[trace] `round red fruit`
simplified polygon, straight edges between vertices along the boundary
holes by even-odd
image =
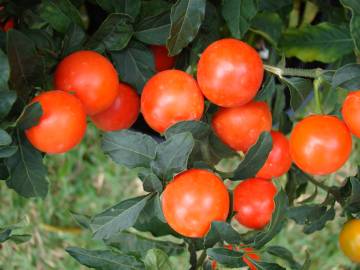
[[[136,91],[126,84],[120,83],[118,89],[118,95],[115,100],[113,104],[106,110],[102,112],[91,117],[92,120],[97,127],[104,131],[112,131],[130,128],[134,123],[138,116],[140,108],[140,99]]]
[[[344,121],[352,133],[356,136],[360,138],[360,91],[356,91],[348,94],[343,104],[342,110],[342,114]]]
[[[175,62],[175,58],[173,57],[168,55],[168,51],[166,47],[166,46],[157,45],[153,45],[150,47],[153,53],[155,62],[155,68],[157,72],[163,71],[168,69],[172,69],[174,66]]]
[[[215,104],[224,107],[231,107],[244,105],[253,99],[260,87],[263,79],[264,70],[262,61],[257,51],[247,44],[241,41],[234,39],[222,39],[213,43],[205,49],[200,58],[198,65],[197,78],[199,86],[205,97]]]
[[[25,131],[26,136],[32,145],[39,150],[51,154],[67,152],[78,144],[82,139],[86,130],[86,114],[80,101],[72,95],[63,91],[59,91],[55,90],[42,93],[33,99],[30,103],[39,102],[42,108],[42,115],[37,125],[30,128]]]
[[[222,141],[234,150],[246,152],[254,144],[255,144],[258,138],[263,131],[270,131],[272,124],[272,116],[268,105],[264,102],[256,102],[254,101],[242,106],[231,108],[222,108],[217,112],[214,115],[212,119],[212,126],[215,132]]]
[[[230,205],[228,192],[222,180],[214,174],[208,171],[199,169],[190,169],[176,176],[166,187],[162,196],[162,207],[165,218],[171,228],[180,234],[187,237],[200,238],[206,234],[210,228],[211,222],[216,221],[225,221],[228,215]]]
[[[110,107],[114,101],[118,93],[118,86],[119,82],[117,73],[114,67],[110,61],[99,53],[92,51],[78,51],[64,58],[59,64],[56,70],[54,82],[57,89],[72,92],[78,97],[83,104],[87,114],[94,115],[103,111]]]
[[[233,198],[234,208],[235,213],[236,211],[235,219],[241,224],[246,227],[253,229],[261,229],[267,225],[270,222],[275,205],[274,200],[277,190],[273,183],[264,179],[256,178],[253,178],[240,182],[234,190]]]
[[[295,164],[306,173],[317,175],[323,175],[333,173],[343,166],[350,156],[352,147],[352,139],[349,130],[345,124],[335,116],[323,115],[313,115],[305,118],[296,124],[290,137],[290,153]]]
[[[153,129],[160,133],[162,133],[172,125],[180,121],[193,120],[199,120],[202,116],[204,108],[204,98],[195,80],[188,74],[179,70],[167,70],[159,73],[152,77],[145,85],[141,98],[141,111],[145,120],[149,125]]]
[[[256,176],[258,178],[270,179],[274,177],[279,177],[286,173],[290,169],[292,162],[289,143],[287,139],[281,132],[275,131],[271,131],[272,140],[273,142],[273,146],[271,151],[265,163]]]

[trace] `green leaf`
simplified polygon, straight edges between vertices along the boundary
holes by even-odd
[[[359,1],[355,0],[340,0],[340,1],[345,8],[349,9],[352,13],[352,17],[350,23],[350,32],[355,45],[355,47],[358,53],[360,53],[360,30],[359,32],[360,26],[360,5]]]
[[[10,77],[10,68],[8,60],[6,55],[1,49],[0,52],[0,91],[8,90],[8,81]]]
[[[346,200],[346,204],[345,209],[351,213],[355,213],[353,214],[360,212],[360,181],[358,178],[354,177],[351,177],[347,180],[350,182],[351,186],[351,190],[349,196]]]
[[[307,185],[308,181],[307,179],[307,175],[300,170],[300,169],[295,166],[292,166],[288,173],[288,177],[287,182],[285,189],[288,197],[290,205],[292,205],[295,199],[302,195],[306,190]]]
[[[184,47],[185,47],[194,39],[198,32],[200,28],[202,22],[205,16],[206,0],[178,0],[172,7],[170,16],[171,20],[171,24],[170,33],[166,44],[169,51],[170,55],[175,55],[180,53]]]
[[[289,265],[291,269],[299,270],[301,269],[301,265],[297,262],[295,260],[292,253],[287,249],[283,247],[279,246],[270,246],[266,248],[266,252],[272,255],[280,258],[286,261]]]
[[[204,239],[204,246],[206,247],[210,247],[214,246],[217,242],[222,241],[224,241],[230,244],[236,244],[234,245],[240,244],[241,239],[241,235],[229,224],[225,222],[213,221],[211,225],[211,227],[209,231],[206,235]]]
[[[5,180],[5,181],[10,177],[10,173],[8,168],[6,166],[2,160],[0,163],[0,180]]]
[[[35,102],[25,107],[25,108],[22,114],[18,120],[18,125],[17,125],[21,130],[25,130],[37,125],[43,113],[41,105],[39,102]]]
[[[255,145],[252,146],[247,153],[243,161],[239,165],[234,172],[234,174],[231,178],[231,180],[241,180],[249,178],[255,176],[256,174],[262,167],[265,163],[269,154],[272,149],[272,138],[269,132],[263,132],[259,137],[259,138]]]
[[[230,250],[226,248],[210,248],[206,250],[207,255],[219,263],[225,266],[233,268],[246,266],[246,265],[243,260],[243,257],[244,253],[239,251]]]
[[[223,143],[214,132],[212,132],[209,137],[209,144],[211,152],[211,153],[219,159],[232,157],[238,154],[237,153],[237,152],[233,150]]]
[[[295,111],[301,107],[305,100],[312,90],[313,88],[312,82],[308,79],[301,78],[297,77],[293,77],[289,78],[282,77],[283,78],[280,78],[281,82],[289,88],[291,98],[290,100],[290,104],[293,110]]]
[[[155,151],[157,144],[157,142],[149,136],[141,133],[128,130],[122,130],[120,131],[106,133],[103,138],[102,143],[102,147],[103,151],[111,157],[113,161],[121,165],[123,165],[129,168],[144,167],[149,167],[151,162],[155,157]]]
[[[106,239],[106,244],[115,248],[126,254],[135,254],[144,258],[148,250],[153,249],[159,249],[165,252],[170,255],[178,255],[185,252],[185,244],[179,244],[169,241],[160,241],[155,239],[151,239],[143,236],[132,233],[127,232],[123,232],[114,236],[107,240]]]
[[[331,63],[352,52],[353,48],[353,43],[348,29],[340,25],[336,25],[325,22],[317,25],[310,25],[297,29],[289,29],[285,32],[281,41],[281,46],[287,57],[296,57],[304,62],[319,61],[326,63]]]
[[[69,254],[81,264],[86,266],[90,268],[101,270],[120,270],[118,269],[125,270],[144,269],[144,264],[135,257],[133,256],[122,254],[115,252],[107,250],[89,250],[73,247],[65,249]]]
[[[9,145],[12,143],[12,139],[11,137],[5,130],[1,129],[0,130],[0,146],[4,146]]]
[[[34,42],[22,33],[16,30],[12,30],[7,33],[7,50],[10,67],[11,69],[10,80],[12,88],[17,92],[18,96],[26,101],[29,95],[33,90],[34,86],[40,86],[43,81],[45,70],[45,65],[42,57],[37,54],[36,51]]]
[[[292,4],[292,0],[259,0],[259,9],[262,10],[275,11],[287,6],[291,6]]]
[[[159,179],[170,180],[174,177],[172,176],[187,169],[188,160],[194,146],[194,140],[190,132],[185,132],[174,135],[167,140],[156,147],[156,154],[155,158],[151,163],[151,167],[155,174],[159,176],[161,178]]]
[[[28,234],[16,235],[18,234],[14,234],[10,236],[9,239],[10,240],[17,244],[22,244],[27,242],[31,240],[32,236]]]
[[[151,1],[142,1],[142,5],[140,17],[143,18],[154,16],[158,15],[166,11],[170,11],[171,7],[172,4],[170,3],[166,0],[153,0]]]
[[[139,177],[143,183],[143,185],[144,191],[151,192],[160,192],[163,190],[163,186],[161,181],[158,177],[158,176],[154,174],[151,170],[152,169],[144,168],[146,169],[142,169],[138,174]]]
[[[1,229],[0,232],[0,243],[2,243],[8,240],[11,234],[12,230],[7,228],[8,229]]]
[[[250,243],[254,241],[254,246],[257,250],[262,247],[267,243],[273,239],[282,229],[285,223],[286,219],[286,214],[288,211],[288,199],[286,193],[281,189],[277,194],[274,199],[275,205],[275,210],[272,215],[271,223],[266,227],[266,229],[256,234]]]
[[[99,6],[105,10],[110,13],[121,13],[126,14],[131,17],[132,17],[133,21],[136,18],[140,11],[141,5],[141,0],[96,0]]]
[[[121,50],[127,46],[133,34],[133,29],[129,21],[129,16],[122,14],[110,14],[103,22],[98,29],[90,38],[85,45],[89,49],[98,51],[102,53],[106,50],[117,51]]]
[[[286,270],[286,269],[275,263],[271,263],[262,261],[258,261],[253,259],[248,256],[247,255],[247,259],[259,270]]]
[[[59,32],[64,33],[68,30],[71,23],[75,23],[82,27],[83,25],[82,19],[80,14],[76,7],[68,0],[45,0],[40,3],[39,11],[40,17],[49,23],[55,30]]]
[[[117,233],[122,231],[134,225],[140,213],[145,206],[147,201],[149,200],[149,196],[142,196],[123,201],[99,214],[92,218],[90,226],[94,234],[94,239],[107,239],[111,237]]]
[[[172,270],[173,268],[170,262],[168,255],[163,251],[159,249],[150,249],[147,253],[144,259],[145,267],[146,270]]]
[[[262,36],[271,43],[271,45],[275,47],[276,48],[281,37],[282,33],[284,29],[285,28],[282,20],[278,13],[274,12],[261,12],[256,15],[253,19],[251,23],[251,28],[250,30]]]
[[[13,146],[0,146],[0,158],[8,158],[12,156],[18,151],[18,147],[15,145],[11,145]]]
[[[204,122],[191,120],[192,121],[182,121],[175,124],[168,128],[165,133],[165,137],[168,139],[177,134],[185,132],[189,132],[192,134],[193,138],[197,140],[201,140],[205,138],[210,134],[211,130],[211,129],[210,125]]]
[[[272,122],[276,124],[279,123],[281,114],[283,113],[286,105],[286,98],[284,90],[284,86],[280,85],[276,85],[275,100],[273,97],[272,108]]]
[[[265,81],[262,86],[262,87],[258,92],[255,98],[258,101],[267,101],[270,103],[271,103],[272,97],[276,90],[275,77],[270,75],[271,76],[267,76]]]
[[[153,55],[151,51],[144,45],[138,42],[130,42],[126,49],[116,52],[112,52],[111,55],[117,70],[120,75],[121,80],[133,86],[137,89],[138,93],[141,93],[143,88],[145,84],[155,73],[155,67]]]
[[[332,86],[335,88],[339,87],[343,88],[347,90],[352,90],[354,91],[360,89],[360,64],[349,64],[342,67],[336,71],[333,77],[332,82]]]
[[[66,33],[64,37],[63,44],[63,49],[62,56],[64,57],[70,54],[71,53],[81,49],[84,43],[86,38],[86,34],[83,28],[82,28],[76,24],[72,23],[69,27],[69,29]]]
[[[82,227],[86,229],[90,229],[91,218],[88,216],[79,214],[71,211],[70,213],[73,219]]]
[[[16,92],[14,91],[0,91],[0,120],[4,119],[7,116],[11,109],[17,98]]]
[[[143,42],[147,44],[163,45],[165,44],[170,32],[170,13],[167,11],[154,16],[146,17],[139,21],[135,28],[135,32],[134,35],[138,40]]]
[[[239,39],[242,38],[249,28],[252,20],[258,12],[258,5],[257,0],[224,0],[222,8],[222,14],[225,20],[230,31],[232,36]]]
[[[32,197],[40,197],[44,198],[48,191],[48,183],[46,179],[47,170],[43,163],[43,159],[41,153],[37,150],[33,148],[27,140],[24,135],[20,135],[18,131],[17,140],[18,150],[16,153],[6,160],[6,164],[9,169],[10,173],[10,178],[6,182],[8,187],[14,190],[22,196],[27,198]]]

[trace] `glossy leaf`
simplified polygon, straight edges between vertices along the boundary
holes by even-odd
[[[18,147],[16,145],[13,145],[9,146],[0,146],[0,158],[8,158],[12,156],[18,151]]]
[[[349,64],[342,67],[336,71],[332,79],[332,85],[334,88],[339,87],[343,88],[347,90],[359,90],[360,88],[360,64]]]
[[[205,16],[205,12],[206,0],[178,0],[173,6],[172,5],[170,19],[171,17],[171,24],[170,33],[166,44],[169,51],[170,55],[175,55],[181,52],[183,48],[187,46],[196,36],[200,28],[202,22]]]
[[[308,96],[311,92],[313,88],[312,82],[308,79],[307,79],[296,77],[287,78],[283,77],[282,79],[281,77],[281,82],[285,84],[289,89],[291,98],[290,103],[293,110],[295,111],[301,107]]]
[[[124,50],[117,52],[112,52],[111,55],[117,70],[120,75],[121,80],[133,86],[137,89],[138,93],[141,93],[144,86],[148,79],[154,75],[155,71],[155,67],[153,55],[151,51],[147,47],[140,43],[136,42],[131,42]]]
[[[352,11],[352,15],[350,23],[350,32],[354,42],[357,52],[360,53],[360,30],[359,32],[360,26],[360,5],[359,1],[355,0],[340,0],[343,6]]]
[[[10,68],[9,63],[7,57],[3,51],[1,49],[0,51],[0,91],[8,90],[8,81],[10,77]]]
[[[18,120],[18,126],[21,130],[25,130],[37,125],[43,113],[41,105],[39,102],[35,102],[25,107],[25,108],[21,116]]]
[[[0,146],[5,146],[11,144],[12,140],[12,138],[5,130],[1,129],[0,130]]]
[[[11,109],[17,98],[16,92],[14,91],[0,91],[0,120],[4,119],[7,116]]]
[[[292,0],[259,0],[259,9],[262,10],[275,11],[287,6],[291,6],[292,4]]]
[[[155,158],[151,163],[151,167],[154,172],[162,179],[167,180],[171,180],[174,174],[181,172],[187,169],[188,160],[194,146],[194,140],[190,132],[184,132],[175,135],[171,137],[167,140],[156,147],[156,154]]]
[[[210,248],[206,250],[207,255],[219,263],[225,266],[233,268],[246,266],[242,258],[244,254],[245,253],[243,253],[239,251],[230,250],[226,248]]]
[[[129,168],[144,167],[149,167],[151,162],[155,157],[155,150],[157,145],[156,141],[149,136],[141,133],[128,130],[124,130],[120,131],[107,133],[103,136],[102,146],[103,151],[111,157],[113,161],[121,165],[123,165]]]
[[[281,36],[284,29],[285,28],[282,20],[278,13],[274,12],[261,12],[263,13],[258,13],[253,19],[251,23],[251,30],[256,33],[261,35],[267,40],[276,48]]]
[[[220,241],[224,241],[230,244],[236,244],[234,245],[240,244],[241,239],[241,235],[229,224],[224,222],[214,221],[213,221],[211,225],[211,227],[209,231],[206,235],[204,239],[204,246],[207,247],[211,247],[215,245],[216,243]]]
[[[288,262],[290,268],[295,270],[299,270],[301,269],[301,265],[296,261],[295,260],[292,253],[287,249],[283,247],[279,246],[270,246],[266,248],[266,252],[272,255],[280,258]]]
[[[150,196],[143,196],[130,199],[123,201],[99,214],[92,218],[90,226],[94,234],[94,239],[108,239],[113,236],[117,233],[122,231],[128,228],[133,226],[136,222],[139,215],[145,206]]]
[[[84,43],[86,38],[86,34],[83,28],[82,28],[76,24],[72,23],[69,27],[69,29],[66,33],[64,37],[64,42],[62,55],[65,57],[66,56],[73,52],[81,49]]]
[[[107,250],[89,250],[73,247],[65,249],[69,254],[81,264],[86,266],[90,268],[101,270],[118,270],[120,269],[125,270],[144,269],[144,264],[135,257],[130,255],[121,254],[113,251]]]
[[[275,263],[266,262],[262,261],[257,261],[249,257],[247,257],[250,262],[259,270],[286,270],[286,268],[284,268],[281,266]]]
[[[126,14],[134,19],[136,18],[140,11],[141,5],[141,0],[96,0],[99,6],[105,10],[110,13],[119,13]]]
[[[305,62],[318,61],[326,63],[331,63],[352,52],[353,48],[353,43],[348,29],[345,27],[324,22],[317,25],[312,25],[306,26],[300,29],[288,29],[284,34],[281,42],[281,46],[287,57],[296,57]]]
[[[258,5],[257,0],[224,0],[222,8],[222,14],[225,20],[230,31],[232,36],[238,39],[242,38],[249,28],[252,20],[258,12]]]
[[[139,177],[143,183],[143,185],[144,191],[151,192],[160,192],[163,190],[163,186],[161,181],[158,176],[153,173],[150,169],[146,168],[147,169],[142,169],[138,174]]]
[[[265,163],[270,152],[272,148],[272,138],[269,132],[263,132],[260,136],[256,144],[251,147],[247,153],[244,159],[236,169],[233,176],[230,178],[233,180],[241,180],[256,176],[256,174],[262,167]]]
[[[168,139],[177,134],[185,132],[189,132],[192,134],[193,138],[197,140],[201,140],[207,137],[211,131],[210,125],[204,122],[200,121],[196,121],[190,120],[192,121],[182,121],[175,124],[168,128],[165,133],[165,137]]]
[[[150,249],[147,253],[144,259],[145,269],[148,270],[172,270],[173,268],[170,262],[168,255],[163,251],[159,249]]]

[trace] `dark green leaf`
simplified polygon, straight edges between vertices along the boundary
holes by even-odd
[[[8,168],[7,167],[3,162],[2,160],[0,163],[0,180],[6,180],[10,177],[10,173]]]
[[[297,198],[306,191],[307,184],[308,183],[307,176],[307,175],[300,170],[300,169],[295,166],[294,166],[289,170],[288,175],[287,183],[285,189],[288,196],[290,205],[292,205],[294,200]]]
[[[263,12],[257,14],[252,21],[251,26],[251,30],[256,33],[261,35],[270,42],[272,46],[276,47],[284,29],[284,25],[283,22],[278,13],[274,12]]]
[[[209,137],[209,143],[210,149],[212,154],[219,159],[233,157],[233,156],[237,155],[237,153],[222,142],[214,132],[212,132]]]
[[[99,214],[92,218],[90,226],[94,234],[94,239],[108,239],[117,233],[122,231],[128,228],[133,226],[136,222],[139,215],[145,206],[147,201],[149,200],[149,196],[142,196],[123,201]]]
[[[306,258],[304,264],[302,266],[301,270],[309,270],[311,266],[311,260],[308,252],[306,252]]]
[[[270,246],[266,248],[266,252],[267,252],[272,255],[280,258],[288,262],[289,265],[291,269],[298,270],[302,269],[301,268],[301,265],[297,262],[295,260],[292,253],[287,249],[283,247],[279,246]]]
[[[18,126],[21,130],[25,130],[37,125],[43,113],[41,105],[39,102],[35,102],[25,107],[25,108],[21,116],[18,120]]]
[[[343,6],[352,11],[352,17],[350,23],[350,32],[352,37],[355,44],[355,47],[358,53],[360,52],[360,30],[359,32],[360,26],[360,5],[359,1],[355,0],[340,0]]]
[[[121,13],[126,14],[134,19],[136,18],[140,11],[141,5],[141,0],[96,0],[97,3],[105,10],[110,13]]]
[[[147,253],[144,259],[145,267],[146,270],[172,270],[173,268],[170,262],[168,255],[163,251],[159,249],[150,249]]]
[[[188,160],[194,146],[194,140],[190,132],[185,132],[174,135],[164,142],[160,144],[156,147],[156,154],[155,158],[151,163],[151,167],[155,174],[159,176],[162,179],[167,180],[171,180],[174,174],[181,172],[187,169]]]
[[[286,31],[281,42],[281,46],[287,57],[292,57],[294,56],[305,62],[318,61],[326,63],[331,63],[352,52],[353,48],[353,42],[350,36],[349,30],[345,27],[324,22],[317,25],[309,25],[301,28],[301,30],[290,28]]]
[[[147,238],[133,233],[125,232],[116,235],[107,240],[106,244],[111,246],[119,250],[123,253],[128,254],[135,254],[142,257],[146,255],[147,251],[154,248],[159,249],[165,252],[170,255],[177,255],[183,253],[185,250],[185,244],[180,244],[174,243],[170,241],[161,241],[154,239]]]
[[[348,181],[350,182],[351,186],[351,191],[348,198],[346,200],[346,210],[350,212],[351,213],[356,213],[360,212],[360,181],[359,179],[354,177],[350,177]]]
[[[245,253],[243,253],[239,251],[230,250],[226,248],[210,248],[206,250],[207,255],[219,263],[225,266],[234,268],[237,267],[241,267],[246,266],[242,258],[244,254]]]
[[[120,270],[118,269],[125,270],[144,269],[144,264],[135,257],[107,250],[89,250],[73,247],[65,249],[69,254],[81,264],[86,266],[90,268],[101,270]]]
[[[247,255],[247,259],[259,270],[286,270],[286,269],[275,263],[271,263],[262,261],[258,261],[253,259],[248,256]]]
[[[189,132],[192,134],[193,138],[197,140],[201,140],[207,137],[211,131],[211,127],[207,123],[200,121],[183,121],[175,124],[168,128],[165,133],[165,137],[168,139],[173,136],[177,134],[185,132]]]
[[[164,45],[169,35],[170,29],[170,13],[167,11],[160,14],[154,16],[148,17],[143,18],[136,26],[135,31],[135,37],[139,40],[147,44]]]
[[[6,55],[1,49],[0,52],[0,91],[8,90],[8,81],[10,77],[10,69],[8,60]]]
[[[149,167],[151,162],[155,157],[155,150],[157,145],[156,141],[149,136],[141,133],[128,130],[123,130],[121,131],[106,133],[103,138],[102,145],[103,151],[107,154],[117,163],[125,166],[129,168],[144,167]]]
[[[1,120],[7,116],[16,100],[17,97],[16,92],[12,91],[0,91],[0,120]]]
[[[43,159],[41,153],[32,147],[25,137],[25,136],[18,134],[17,139],[18,150],[16,153],[6,160],[6,164],[10,171],[10,178],[6,182],[9,188],[14,189],[18,193],[23,196],[28,198],[31,197],[45,197],[48,191],[48,183],[46,179],[47,170],[43,163]]]
[[[276,11],[277,10],[287,6],[291,6],[292,4],[292,0],[259,0],[259,9],[262,10]]]
[[[70,212],[71,214],[71,215],[76,222],[82,227],[86,229],[90,229],[91,218],[85,215],[78,214],[74,212]]]
[[[151,192],[160,192],[163,190],[163,186],[161,181],[158,177],[158,176],[153,173],[150,169],[146,168],[146,169],[141,170],[138,175],[141,180],[143,183],[143,185],[144,191]]]
[[[360,89],[360,64],[349,64],[342,67],[336,71],[333,77],[332,81],[332,85],[334,88],[339,87],[343,88],[347,90],[356,90]]]
[[[12,143],[12,139],[11,137],[5,130],[1,129],[0,130],[0,146],[4,146],[8,145]]]
[[[28,234],[16,235],[18,234],[14,234],[10,236],[9,239],[10,240],[17,244],[20,244],[28,242],[32,237],[32,236]]]
[[[147,81],[154,75],[155,71],[155,67],[153,55],[151,51],[147,47],[142,44],[138,42],[130,42],[127,48],[121,51],[117,52],[112,52],[111,55],[117,70],[120,75],[121,80],[133,86],[137,89],[138,93],[141,93],[144,86]]]
[[[258,5],[257,0],[224,0],[222,8],[222,14],[233,37],[238,38],[238,39],[242,38],[249,28],[252,20],[258,12]]]
[[[71,23],[75,23],[82,27],[83,27],[83,23],[80,14],[76,8],[69,0],[43,0],[39,8],[39,13],[41,18],[48,22],[55,30],[62,33],[66,33]]]
[[[84,43],[86,38],[86,34],[84,30],[79,26],[76,24],[72,23],[69,28],[64,37],[63,44],[63,51],[61,55],[66,56],[75,51],[80,50]]]
[[[167,41],[167,47],[171,55],[175,55],[180,53],[184,47],[185,47],[194,39],[198,32],[205,15],[206,0],[179,0],[172,6],[170,15],[171,21],[171,25],[169,37]]]
[[[16,145],[13,145],[9,146],[0,146],[0,158],[8,158],[12,156],[18,151],[18,147]]]
[[[40,86],[43,80],[44,74],[45,65],[42,57],[37,54],[35,48],[34,42],[22,33],[16,30],[12,30],[7,33],[7,51],[11,70],[10,79],[12,88],[17,92],[18,96],[26,100],[32,91],[35,86]]]
[[[9,239],[10,236],[12,231],[11,229],[1,229],[0,232],[0,243],[2,243]]]
[[[171,7],[171,3],[170,3],[166,0],[153,0],[151,1],[142,1],[142,5],[140,17],[143,18],[155,16],[160,14],[166,11],[170,11]]]
[[[272,149],[272,138],[269,132],[263,132],[259,137],[259,138],[255,145],[252,146],[247,153],[244,159],[236,169],[233,176],[230,178],[233,180],[241,180],[249,178],[255,176],[256,174],[262,167],[265,163],[269,154]]]
[[[129,21],[129,16],[122,14],[110,14],[103,22],[98,29],[90,38],[85,45],[89,49],[98,51],[102,53],[106,50],[119,51],[126,47],[130,40],[133,34],[133,29]]]
[[[266,78],[266,79],[260,90],[257,94],[255,98],[256,100],[261,101],[267,101],[270,103],[273,95],[276,90],[276,87],[275,80],[274,76],[271,75]]]
[[[283,112],[286,105],[286,97],[284,91],[284,87],[281,85],[277,85],[276,88],[275,98],[272,103],[272,122],[276,124],[278,124],[280,120],[281,115]]]
[[[293,123],[290,118],[288,114],[286,112],[282,112],[280,116],[279,123],[279,131],[280,131],[284,134],[288,134],[292,131]]]
[[[211,227],[209,231],[206,235],[204,239],[204,246],[206,247],[210,247],[214,246],[217,242],[222,241],[224,241],[230,244],[240,244],[241,239],[241,235],[229,224],[224,222],[214,221],[213,221],[211,225]]]
[[[280,79],[282,83],[286,85],[289,89],[291,98],[290,103],[293,110],[295,111],[300,108],[303,103],[312,90],[313,86],[311,81],[307,79],[296,77],[286,78],[284,77]]]
[[[267,228],[265,230],[261,231],[257,234],[255,236],[253,240],[255,249],[259,249],[260,248],[270,241],[280,232],[284,225],[286,220],[286,214],[288,211],[288,199],[285,192],[281,189],[277,194],[274,200],[275,202],[275,211],[273,212],[271,221]]]

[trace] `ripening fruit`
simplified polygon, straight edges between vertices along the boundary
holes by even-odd
[[[168,55],[168,51],[166,47],[167,46],[154,45],[150,46],[154,56],[155,66],[156,72],[158,72],[173,68],[175,63],[175,58],[171,56]]]
[[[225,221],[228,215],[230,204],[228,191],[221,179],[214,174],[206,170],[198,169],[190,169],[180,174],[176,175],[172,181],[166,187],[162,196],[162,209],[166,220],[171,228],[180,234],[187,237],[200,238],[206,234],[210,228],[211,222],[216,221]]]
[[[254,101],[245,105],[232,108],[220,108],[218,112],[215,113],[212,119],[212,126],[215,132],[222,141],[234,150],[239,151],[247,152],[250,147],[255,144],[258,138],[263,131],[270,131],[272,126],[272,118],[269,106],[264,102],[258,102]]]
[[[313,115],[305,118],[296,124],[290,137],[290,153],[295,164],[306,173],[317,175],[323,175],[333,173],[343,166],[343,165],[348,159],[350,155],[352,147],[352,140],[350,132],[346,125],[335,116],[323,115]]]
[[[104,131],[112,131],[130,128],[134,123],[138,116],[140,108],[140,99],[136,91],[126,84],[120,83],[118,87],[118,95],[115,100],[113,104],[106,110],[102,112],[91,117],[92,120],[96,126],[100,129]]]
[[[236,212],[235,219],[241,224],[246,227],[253,229],[261,229],[269,223],[271,219],[273,211],[275,207],[274,198],[277,192],[276,188],[272,182],[264,179],[256,178],[253,178],[240,182],[234,190],[233,194],[233,198],[234,210]]]
[[[360,220],[358,219],[354,219],[347,222],[342,229],[342,230],[339,237],[339,241],[340,247],[344,254],[351,260],[356,263],[360,263]]]
[[[77,98],[70,94],[63,91],[55,90],[53,91],[44,92],[34,98],[30,103],[39,102],[42,108],[43,113],[37,125],[26,130],[25,133],[28,139],[33,146],[39,150],[51,154],[67,152],[78,144],[82,139],[86,130],[86,114],[82,104]]]
[[[201,56],[198,64],[197,79],[201,90],[207,99],[218,106],[227,107],[232,107],[244,105],[253,99],[260,88],[263,78],[264,70],[262,61],[257,51],[247,44],[241,41],[234,39],[223,39],[214,42],[204,50]]]
[[[199,120],[202,116],[204,108],[204,98],[195,80],[188,74],[179,70],[167,70],[159,73],[152,77],[146,84],[143,90],[141,98],[141,111],[145,120],[151,128],[160,133],[162,133],[172,125],[180,121],[193,120]]]
[[[78,51],[64,58],[59,64],[55,72],[54,84],[57,89],[75,93],[75,94],[83,104],[88,115],[94,115],[103,111],[110,107],[113,103],[118,93],[118,86],[119,82],[117,73],[114,67],[110,61],[99,53],[92,51]]]
[[[11,18],[9,19],[2,25],[1,26],[1,30],[2,28],[3,32],[8,32],[9,30],[14,28],[15,22],[14,24],[14,20],[15,19]]]
[[[281,132],[275,131],[271,131],[272,140],[273,142],[273,146],[271,151],[265,163],[256,176],[257,178],[270,179],[274,177],[279,177],[286,173],[290,169],[292,162],[290,151],[289,143],[287,139]]]
[[[348,94],[343,104],[342,110],[342,114],[344,121],[352,133],[356,136],[360,138],[360,90],[358,91],[352,92]]]

